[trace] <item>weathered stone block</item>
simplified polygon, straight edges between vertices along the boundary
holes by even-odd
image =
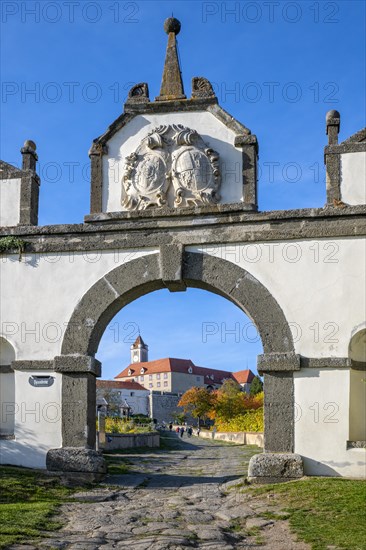
[[[248,477],[249,481],[256,483],[273,483],[286,481],[303,477],[303,463],[300,455],[292,453],[265,453],[261,454],[255,455],[249,461]]]
[[[48,470],[54,472],[71,472],[94,473],[105,474],[107,471],[106,463],[101,453],[91,449],[87,449],[72,447],[66,447],[62,448],[49,450],[46,457],[46,465]]]

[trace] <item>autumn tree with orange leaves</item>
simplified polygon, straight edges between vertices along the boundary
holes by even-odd
[[[186,414],[189,414],[196,418],[204,420],[208,418],[215,420],[216,424],[221,425],[226,423],[250,411],[254,411],[263,407],[263,391],[254,396],[249,395],[243,392],[239,384],[235,380],[226,379],[220,389],[212,391],[202,387],[201,388],[195,387],[191,388],[184,393],[177,405],[183,408]]]
[[[190,415],[198,419],[198,421],[207,419],[209,417],[210,411],[212,411],[214,404],[215,394],[204,387],[199,388],[197,387],[192,387],[184,393],[179,402],[178,406],[183,408],[185,413]]]

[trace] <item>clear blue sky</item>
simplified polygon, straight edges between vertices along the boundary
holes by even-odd
[[[81,222],[89,207],[88,150],[92,141],[120,114],[128,90],[135,82],[148,82],[151,98],[158,96],[166,45],[163,20],[173,12],[183,25],[178,38],[185,89],[189,96],[191,76],[205,76],[213,83],[221,105],[257,135],[260,149],[259,205],[261,210],[322,206],[325,201],[323,150],[326,141],[324,120],[327,110],[338,109],[342,117],[340,138],[344,139],[365,125],[365,3],[361,1],[241,2],[153,2],[147,1],[55,2],[46,1],[1,2],[2,39],[1,158],[16,165],[20,162],[19,148],[27,138],[37,143],[41,179],[40,224],[72,223]],[[127,322],[137,323],[151,348],[150,358],[166,356],[190,357],[197,364],[239,370],[247,365],[255,369],[255,354],[260,352],[260,344],[216,335],[202,343],[202,323],[228,323],[228,330],[238,322],[244,327],[248,321],[242,313],[224,299],[199,291],[191,290],[184,294],[153,293],[126,307],[114,321],[124,326]],[[105,362],[103,376],[110,377],[129,361],[129,344],[124,342],[111,346],[112,331],[106,331],[98,355]]]

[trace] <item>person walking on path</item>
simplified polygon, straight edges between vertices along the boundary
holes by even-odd
[[[185,430],[183,426],[180,428],[180,437],[183,438],[184,432]]]

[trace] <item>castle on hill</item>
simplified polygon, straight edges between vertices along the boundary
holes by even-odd
[[[111,402],[113,402],[114,410],[118,409],[121,416],[132,414],[144,414],[164,419],[164,413],[176,408],[179,398],[184,392],[193,387],[205,387],[211,389],[218,389],[226,379],[235,380],[245,392],[249,393],[251,384],[255,377],[254,373],[249,369],[244,370],[234,373],[230,371],[213,369],[195,365],[190,359],[166,358],[149,361],[148,352],[148,346],[139,334],[130,349],[131,353],[130,364],[115,376],[114,380],[97,380],[97,387],[98,407],[106,412],[111,408]]]

